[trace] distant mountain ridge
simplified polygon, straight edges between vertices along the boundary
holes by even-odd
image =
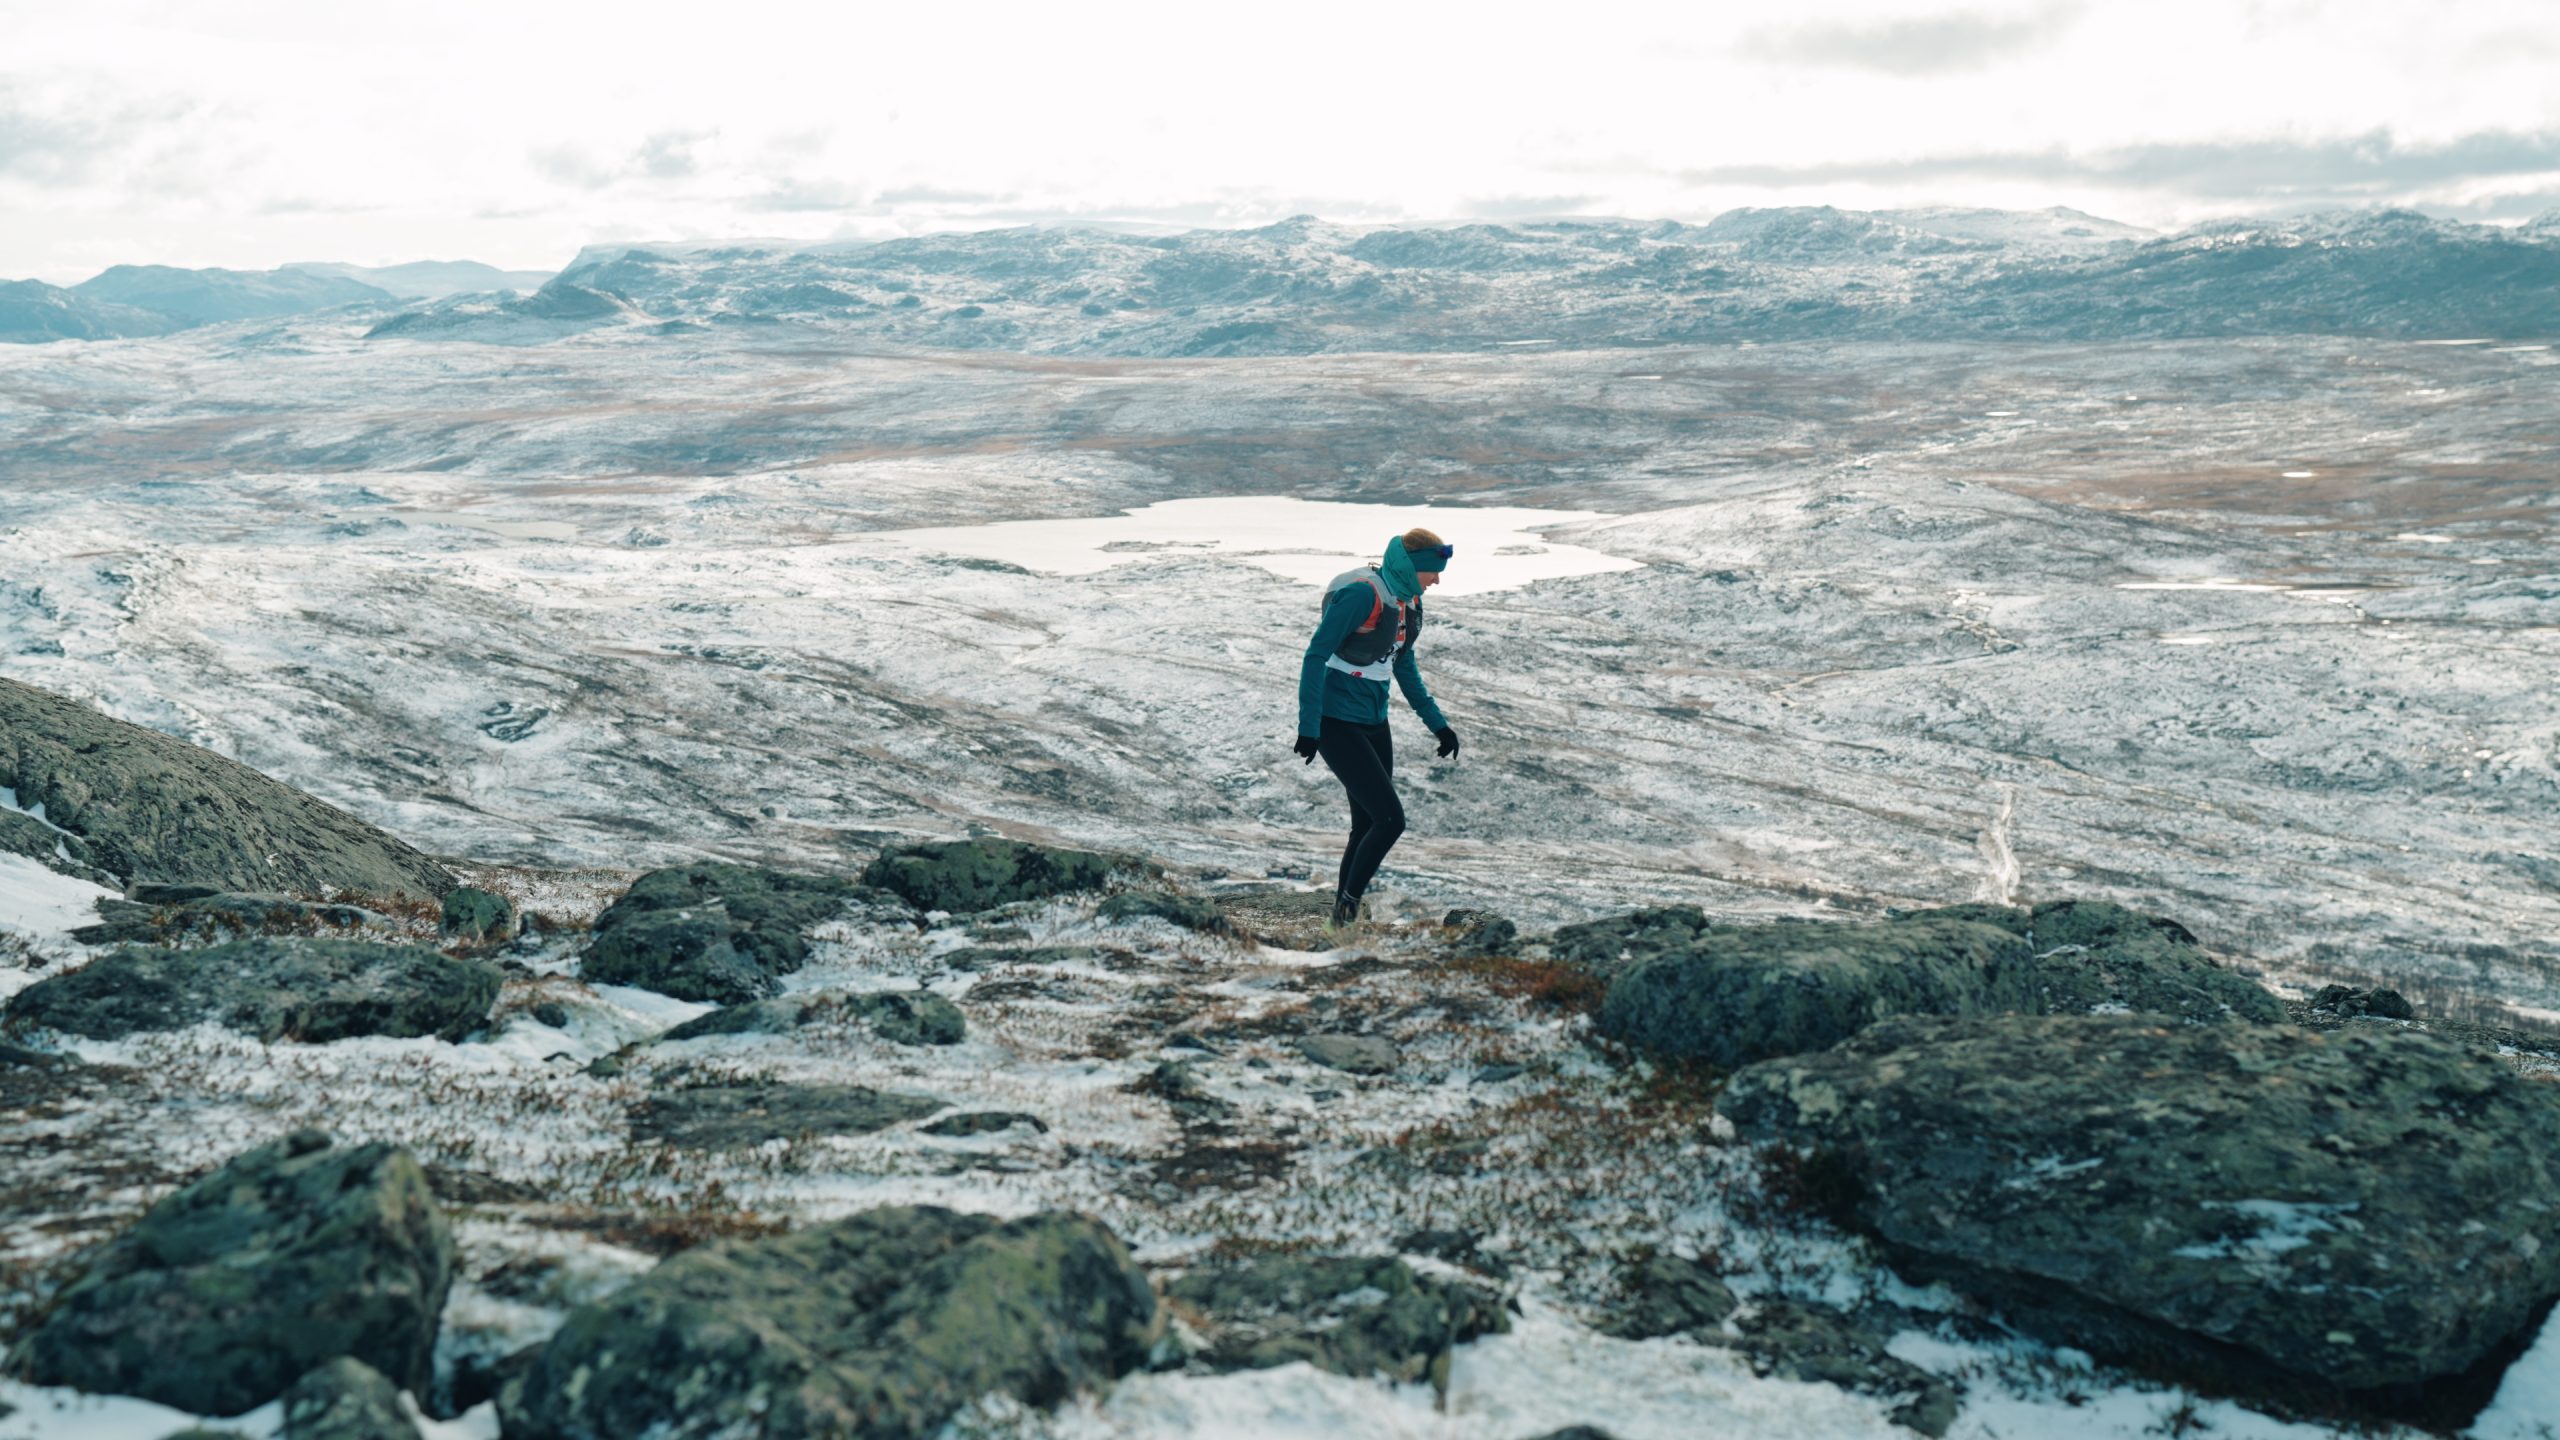
[[[1358,228],[1300,216],[1261,228],[1146,235],[1099,229],[1039,227],[807,245],[776,241],[589,247],[555,277],[454,261],[378,268],[310,263],[257,273],[122,266],[68,291],[29,282],[0,287],[0,340],[107,338],[358,305],[382,307],[369,336],[535,344],[607,328],[679,334],[736,325],[805,327],[888,347],[1150,357],[1837,339],[2092,341],[2266,334],[2545,338],[2560,330],[2560,211],[2509,230],[2388,209],[2213,222],[2165,235],[2062,208],[2027,213],[1937,206],[1873,212],[1788,206],[1730,211],[1706,223],[1582,220]]]
[[[117,265],[78,285],[63,288],[35,281],[0,282],[0,343],[39,343],[68,339],[93,340],[158,336],[203,325],[282,318],[359,305],[393,308],[405,302],[439,298],[466,290],[534,289],[551,277],[545,272],[506,271],[477,262],[426,261],[378,268],[316,263],[290,265],[267,271]]]
[[[1730,211],[1707,223],[1570,220],[1416,228],[1339,226],[1304,216],[1257,229],[1148,236],[1075,229],[1028,228],[808,247],[773,244],[590,247],[536,295],[507,302],[472,296],[410,308],[377,326],[374,335],[537,343],[608,326],[679,334],[711,326],[798,326],[890,347],[1147,357],[1459,350],[1522,344],[1595,346],[1835,339],[2092,341],[2274,334],[2527,338],[2560,332],[2560,227],[2543,223],[2511,230],[2385,210],[2207,224],[2165,236],[2072,211],[2008,212],[1938,208],[1877,212],[1795,207]]]

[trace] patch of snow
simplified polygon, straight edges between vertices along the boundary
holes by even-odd
[[[37,942],[63,942],[69,931],[97,921],[96,901],[116,897],[117,892],[89,881],[55,872],[35,859],[12,853],[0,853],[0,931],[15,932]],[[12,989],[9,974],[0,973],[0,988]]]
[[[135,1397],[89,1395],[63,1388],[30,1385],[0,1378],[0,1407],[8,1407],[0,1421],[0,1440],[157,1440],[201,1422],[203,1417]],[[209,1423],[250,1436],[274,1436],[282,1422],[282,1404],[272,1402],[242,1415]],[[447,1433],[434,1440],[478,1440],[473,1436]]]
[[[2535,1343],[2510,1366],[2489,1406],[2477,1417],[2466,1435],[2467,1440],[2549,1440],[2560,1433],[2560,1311],[2546,1321]]]

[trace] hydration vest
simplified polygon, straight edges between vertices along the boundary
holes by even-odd
[[[1322,605],[1327,610],[1341,590],[1363,584],[1373,593],[1368,617],[1341,643],[1327,668],[1346,670],[1382,682],[1388,678],[1385,668],[1397,652],[1411,649],[1423,622],[1422,604],[1419,596],[1409,601],[1396,598],[1374,565],[1347,571],[1326,584]]]

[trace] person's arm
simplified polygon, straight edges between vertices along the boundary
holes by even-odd
[[[1298,690],[1298,734],[1313,737],[1321,733],[1322,702],[1327,681],[1327,662],[1367,616],[1374,594],[1367,585],[1350,585],[1337,592],[1328,604],[1302,661]]]
[[[1392,666],[1392,672],[1405,699],[1427,728],[1436,733],[1450,728],[1420,677],[1412,646],[1397,650]]]

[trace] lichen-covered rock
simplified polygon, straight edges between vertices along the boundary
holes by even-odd
[[[20,807],[43,807],[48,822],[83,842],[85,862],[133,881],[190,882],[239,891],[276,890],[433,898],[454,887],[454,878],[427,856],[358,818],[222,756],[22,683],[0,679],[0,786],[15,790]]]
[[[1517,925],[1507,918],[1473,909],[1453,909],[1444,916],[1442,926],[1450,932],[1447,944],[1450,954],[1467,958],[1509,955],[1518,948],[1519,934]]]
[[[1070,893],[1102,890],[1123,860],[1107,855],[1002,839],[910,844],[885,851],[864,870],[863,883],[893,892],[920,909],[960,914]]]
[[[226,892],[194,893],[199,887],[145,886],[136,893],[175,897],[148,901],[99,900],[100,922],[73,930],[70,937],[85,945],[134,944],[168,944],[183,940],[208,940],[264,934],[343,936],[366,927],[388,930],[386,917],[353,905],[307,901],[277,893]]]
[[[1213,1372],[1267,1368],[1301,1361],[1351,1377],[1378,1376],[1405,1382],[1427,1380],[1445,1389],[1451,1350],[1456,1344],[1509,1329],[1508,1313],[1498,1297],[1470,1285],[1418,1274],[1395,1257],[1316,1257],[1272,1255],[1239,1264],[1191,1271],[1167,1287],[1168,1296],[1201,1318],[1207,1347],[1191,1358]]]
[[[778,1034],[818,1026],[858,1026],[891,1043],[914,1046],[957,1044],[966,1037],[966,1019],[957,1006],[928,990],[857,992],[807,992],[724,1007],[682,1023],[657,1038],[663,1041],[679,1041],[717,1035]]]
[[[317,1043],[358,1036],[461,1038],[486,1021],[501,984],[497,968],[478,961],[452,959],[426,947],[290,937],[260,937],[197,950],[129,948],[29,987],[11,999],[4,1012],[10,1024],[40,1026],[93,1039],[117,1039],[136,1032],[173,1030],[209,1021],[259,1038]]]
[[[836,877],[799,874],[731,864],[707,862],[645,873],[599,917],[580,973],[591,981],[645,988],[682,999],[728,1006],[777,994],[781,977],[802,967],[809,953],[807,932],[865,896],[863,887]]]
[[[1132,891],[1108,897],[1098,909],[1097,917],[1109,923],[1143,918],[1161,919],[1185,929],[1212,935],[1233,935],[1236,929],[1225,913],[1214,901],[1201,897],[1154,891]]]
[[[2414,1008],[2400,992],[2385,987],[2369,990],[2331,983],[2318,991],[2308,1004],[2311,1010],[2329,1012],[2341,1017],[2367,1017],[2386,1020],[2410,1020],[2415,1018]]]
[[[1826,1047],[1878,1020],[1897,1015],[2157,1013],[2197,1022],[2283,1020],[2282,1002],[2244,976],[2221,969],[2179,926],[2102,902],[2061,901],[2031,911],[1990,905],[1951,907],[1878,923],[1785,922],[1747,927],[1705,926],[1681,942],[1666,933],[1650,955],[1625,966],[1611,983],[1597,1022],[1602,1034],[1667,1055],[1703,1059],[1723,1068]]]
[[[777,1239],[715,1244],[680,1254],[605,1300],[579,1307],[499,1406],[508,1440],[578,1440],[647,1434],[669,1440],[751,1436],[766,1440],[911,1440],[935,1434],[962,1407],[995,1393],[1041,1408],[1106,1384],[1144,1362],[1155,1335],[1155,1304],[1145,1278],[1110,1231],[1089,1218],[1055,1211],[1006,1222],[929,1207],[901,1207],[868,1212]]]
[[[1606,980],[1632,966],[1657,955],[1686,949],[1709,924],[1701,910],[1694,906],[1674,906],[1646,909],[1559,928],[1546,941],[1553,959],[1582,968]]]
[[[2026,942],[1999,928],[1965,921],[1931,920],[1882,924],[1800,923],[1701,929],[1685,946],[1669,948],[1626,969],[1609,985],[1596,1025],[1608,1037],[1667,1055],[1702,1059],[1726,1069],[1770,1056],[1822,1049],[1889,1015],[1975,1013],[2002,1008],[1990,990],[1994,967],[2027,960]]]
[[[13,1367],[35,1383],[141,1397],[200,1414],[235,1415],[274,1399],[313,1367],[341,1355],[361,1360],[403,1388],[422,1391],[430,1379],[434,1337],[453,1272],[453,1242],[419,1165],[406,1150],[380,1143],[338,1148],[324,1133],[305,1131],[248,1152],[161,1201],[130,1229],[102,1245],[12,1357]]]
[[[1888,1352],[1884,1339],[1835,1309],[1784,1299],[1768,1299],[1736,1313],[1731,1334],[1699,1337],[1741,1353],[1759,1376],[1822,1383],[1888,1400],[1893,1406],[1888,1413],[1893,1422],[1927,1436],[1943,1436],[1959,1412],[1960,1394],[1954,1385]]]
[[[2560,1091],[2447,1041],[2396,1027],[2323,1031],[2251,1024],[2191,1025],[2138,1015],[1890,1020],[1833,1051],[1760,1063],[1734,1077],[1721,1108],[1746,1135],[1820,1156],[1855,1224],[1881,1238],[1907,1269],[1973,1289],[2019,1321],[2092,1351],[2238,1385],[2310,1382],[2349,1391],[2389,1391],[2464,1371],[2520,1332],[2560,1290]]]
[[[503,940],[513,933],[516,921],[515,908],[509,900],[495,893],[471,887],[458,887],[444,897],[440,919],[440,931],[443,935],[470,942]]]
[[[1698,1261],[1669,1254],[1658,1254],[1623,1266],[1618,1275],[1619,1296],[1601,1327],[1604,1333],[1627,1339],[1646,1339],[1718,1327],[1741,1303],[1716,1273]]]
[[[689,1087],[660,1092],[644,1103],[632,1118],[633,1136],[689,1149],[730,1150],[807,1135],[863,1135],[940,1112],[948,1101],[851,1085],[804,1085],[748,1083]]]
[[[2249,978],[2220,968],[2182,925],[2106,902],[2063,899],[2027,909],[1977,904],[1916,913],[1905,920],[1972,919],[2004,928],[2028,942],[2028,954],[2004,958],[2002,973],[1992,977],[1992,989],[2006,1007],[2024,1013],[2073,1014],[2114,1009],[2169,1015],[2196,1021],[2239,1019],[2276,1023],[2285,1019],[2282,1001]]]
[[[340,1357],[320,1365],[296,1381],[283,1395],[283,1421],[278,1440],[419,1440],[419,1431],[401,1402],[399,1388],[369,1366],[351,1357]]]

